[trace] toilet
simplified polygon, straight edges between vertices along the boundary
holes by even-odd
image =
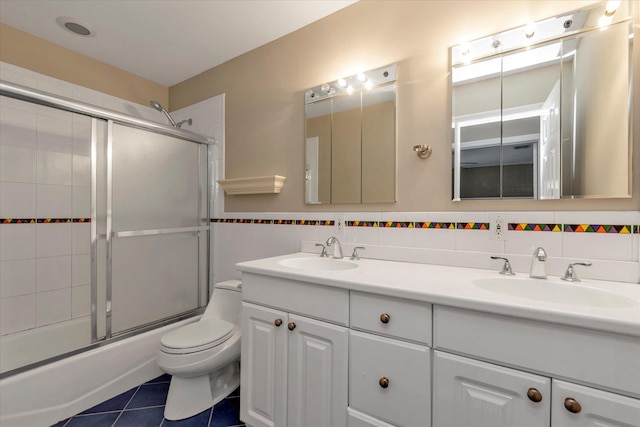
[[[157,353],[157,363],[162,370],[172,376],[164,413],[164,417],[169,420],[178,420],[191,417],[211,407],[226,397],[239,386],[241,288],[241,282],[237,280],[230,280],[215,284],[212,296],[204,313],[198,321],[176,329],[162,336],[160,348]]]

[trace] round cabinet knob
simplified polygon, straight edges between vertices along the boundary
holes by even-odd
[[[274,323],[276,327],[280,327],[281,326],[283,322],[282,319],[279,318],[275,320]]]
[[[383,377],[379,379],[379,383],[380,387],[385,389],[388,388],[389,384],[389,379],[385,377]]]
[[[577,413],[581,412],[581,406],[578,401],[574,399],[569,397],[564,400],[564,406],[568,411],[574,413],[578,414]]]
[[[384,313],[380,315],[380,321],[384,324],[385,324],[389,323],[390,319],[390,315],[386,313]]]
[[[529,388],[527,392],[527,397],[533,402],[537,402],[535,403],[542,401],[542,395],[537,389],[532,387],[533,388]]]
[[[290,322],[289,324],[288,322],[288,328],[291,332],[292,331],[296,328],[296,326],[294,322]]]

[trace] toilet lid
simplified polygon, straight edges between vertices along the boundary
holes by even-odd
[[[161,339],[161,344],[164,348],[163,350],[170,353],[187,353],[205,350],[216,346],[226,341],[232,335],[233,329],[233,324],[220,319],[212,319],[198,321],[177,329],[164,335]]]

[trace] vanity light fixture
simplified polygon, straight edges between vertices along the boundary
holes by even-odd
[[[629,10],[624,8],[625,4],[620,0],[611,0],[609,1],[600,1],[598,6],[588,9],[570,12],[547,19],[530,23],[493,35],[465,42],[452,47],[451,58],[453,66],[469,65],[476,61],[514,50],[555,40],[559,38],[599,28],[603,30],[615,22],[628,19]]]
[[[396,64],[391,64],[376,69],[359,72],[353,75],[347,76],[310,88],[305,91],[305,103],[307,104],[323,100],[337,96],[354,94],[366,90],[370,90],[382,85],[385,85],[390,83],[396,81]]]

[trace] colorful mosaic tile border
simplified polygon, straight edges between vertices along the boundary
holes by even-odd
[[[454,229],[456,228],[456,224],[452,222],[416,222],[415,224],[415,228],[428,229]]]
[[[562,232],[562,224],[541,224],[531,223],[533,224],[527,223],[508,223],[508,230],[513,231],[535,231]]]
[[[475,230],[489,230],[490,228],[490,223],[486,223],[466,222],[459,222],[461,223],[456,223],[456,229]]]
[[[579,225],[565,224],[523,223],[508,223],[508,230],[513,231],[554,232],[580,232],[621,234],[640,233],[640,225],[601,225],[583,224]],[[400,228],[466,230],[490,230],[490,223],[484,222],[424,222],[402,221],[365,221],[354,220],[345,222],[346,227],[380,228]],[[247,219],[212,219],[211,222],[226,223],[278,224],[297,225],[312,225],[333,226],[336,222],[332,220],[269,220]]]
[[[640,234],[640,225],[577,224],[512,223],[508,223],[508,231],[558,232],[613,234]],[[425,222],[403,221],[346,221],[345,226],[350,227],[397,228],[478,230],[490,230],[490,223],[482,222]],[[272,225],[297,225],[320,226],[335,226],[335,220],[303,220],[281,219],[255,219],[233,218],[212,218],[211,223],[255,224]],[[91,218],[0,218],[0,224],[24,224],[91,223]]]
[[[331,226],[335,225],[335,220],[296,220],[274,219],[244,219],[222,218],[212,218],[211,223],[223,223],[246,224],[292,225],[301,225],[324,226]]]
[[[564,224],[563,229],[564,232],[589,233],[601,233],[624,234],[631,234],[634,226],[628,225],[605,225],[583,224]]]
[[[0,218],[0,224],[34,224],[65,223],[90,223],[92,218]]]

